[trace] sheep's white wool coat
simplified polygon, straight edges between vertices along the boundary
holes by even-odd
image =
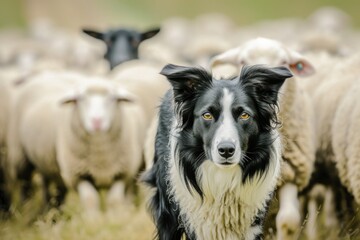
[[[142,119],[143,115],[138,106],[131,104],[133,106],[121,106],[114,119],[113,124],[109,132],[96,137],[89,137],[80,123],[80,120],[75,111],[71,113],[71,109],[65,114],[66,120],[62,119],[63,123],[59,122],[57,144],[57,157],[62,177],[67,185],[72,186],[76,185],[79,176],[88,174],[93,177],[96,185],[101,186],[110,186],[117,175],[122,174],[126,181],[131,179],[136,175],[141,164],[143,139],[144,139]],[[129,117],[134,115],[134,119]]]

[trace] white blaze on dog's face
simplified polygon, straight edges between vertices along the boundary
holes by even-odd
[[[239,163],[241,154],[240,144],[240,140],[235,125],[236,123],[233,118],[232,111],[232,105],[234,100],[234,96],[227,88],[223,88],[223,95],[220,103],[222,106],[222,117],[221,122],[219,127],[216,131],[213,140],[211,152],[213,162],[220,166],[234,165]]]
[[[226,84],[226,87],[222,81],[217,81],[214,87],[200,98],[195,109],[195,113],[196,119],[194,123],[194,133],[201,138],[204,143],[204,151],[208,159],[221,168],[227,168],[241,165],[242,159],[246,158],[245,153],[246,153],[250,138],[258,133],[258,128],[255,119],[255,106],[252,99],[243,91],[239,91],[237,84]]]

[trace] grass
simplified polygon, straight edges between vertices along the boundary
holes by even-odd
[[[0,221],[0,235],[2,240],[68,240],[86,240],[90,239],[105,240],[122,239],[131,240],[152,239],[154,228],[151,220],[143,205],[136,207],[134,205],[126,204],[119,209],[113,210],[97,215],[90,215],[86,214],[82,211],[78,196],[75,192],[70,192],[67,197],[65,205],[62,206],[61,210],[53,209],[44,214],[38,214],[41,210],[40,202],[40,194],[36,194],[34,198],[26,203],[19,211],[14,211],[14,215],[11,219]]]
[[[99,240],[111,240],[115,239],[124,240],[145,240],[153,238],[154,226],[143,202],[136,207],[130,204],[125,204],[119,209],[113,210],[97,215],[89,215],[85,214],[81,206],[78,196],[75,192],[70,192],[67,197],[65,203],[60,210],[56,209],[52,209],[45,213],[41,214],[41,195],[38,190],[34,197],[25,204],[15,211],[12,218],[7,220],[0,220],[0,232],[1,240],[86,240],[90,239]],[[360,239],[360,230],[355,223],[359,224],[359,210],[347,223],[341,223],[342,227],[327,229],[324,226],[325,217],[319,209],[317,221],[319,232],[318,240],[356,240]],[[307,240],[304,229],[307,219],[297,233],[299,240]],[[265,240],[276,240],[274,232],[270,230],[266,236]],[[337,236],[340,231],[343,237],[339,238]],[[274,225],[273,221],[270,225]]]

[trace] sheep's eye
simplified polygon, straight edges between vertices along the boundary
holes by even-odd
[[[297,70],[302,71],[304,67],[303,63],[302,62],[298,62],[297,64],[296,62],[296,68]]]
[[[212,113],[211,115],[209,112],[205,112],[207,113],[202,114],[203,119],[208,121],[213,119]]]
[[[105,41],[106,45],[111,46],[112,44],[111,40],[107,40]]]
[[[238,117],[242,120],[247,120],[251,117],[250,116],[248,113],[244,112]]]
[[[137,47],[139,45],[139,41],[135,39],[133,39],[131,40],[131,44],[133,47]]]
[[[109,46],[110,46],[114,43],[116,39],[115,36],[112,36],[108,38],[105,40],[105,43]]]

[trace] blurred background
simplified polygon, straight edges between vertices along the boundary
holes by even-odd
[[[0,28],[26,27],[28,23],[37,18],[49,18],[57,25],[75,30],[81,27],[88,26],[106,28],[110,26],[129,25],[137,27],[145,27],[157,25],[167,18],[175,16],[193,18],[201,14],[212,12],[224,13],[240,26],[249,24],[260,20],[269,19],[275,19],[287,17],[297,17],[304,18],[308,16],[319,7],[331,5],[341,9],[351,16],[352,21],[355,26],[360,26],[360,16],[358,13],[358,1],[354,0],[341,1],[335,0],[322,0],[314,1],[310,0],[294,1],[277,0],[267,1],[237,0],[227,0],[221,1],[209,0],[199,0],[195,1],[189,0],[174,1],[160,0],[60,0],[4,0],[0,2]]]
[[[140,79],[137,74],[142,74],[141,79],[152,81],[159,76],[160,69],[168,62],[210,67],[209,60],[215,56],[259,36],[275,39],[285,44],[279,50],[287,48],[304,55],[312,64],[316,70],[315,77],[302,82],[308,83],[309,95],[314,93],[321,80],[333,76],[343,80],[342,74],[349,70],[341,65],[342,61],[352,67],[349,71],[354,71],[353,78],[360,76],[360,31],[360,4],[358,0],[310,0],[294,1],[276,0],[266,1],[244,0],[45,0],[0,0],[0,80],[0,108],[0,129],[5,107],[1,105],[5,100],[12,106],[4,93],[14,94],[24,79],[44,70],[65,71],[76,71],[87,76],[98,75],[108,80],[118,81],[126,86],[120,77],[122,73],[131,81]],[[19,209],[9,205],[6,213],[11,213],[11,218],[0,216],[0,239],[24,239],[28,240],[49,239],[121,239],[132,240],[151,239],[154,232],[154,226],[145,206],[145,197],[141,194],[135,197],[136,204],[125,205],[117,212],[110,212],[92,219],[82,215],[83,209],[76,192],[72,189],[60,209],[42,210],[42,195],[37,190],[35,197],[21,205]],[[113,28],[130,27],[142,32],[152,28],[161,27],[160,33],[153,38],[135,46],[139,51],[139,63],[144,60],[147,70],[151,69],[151,75],[125,64],[110,72],[108,59],[104,60],[104,52],[110,48],[107,41],[98,41],[82,33],[81,29],[86,28],[102,31]],[[321,204],[313,206],[313,219],[302,213],[300,223],[289,238],[282,239],[339,239],[337,234],[341,232],[345,239],[360,239],[360,229],[351,227],[353,222],[359,225],[353,214],[347,222],[328,226],[327,215],[319,211],[324,201],[328,188],[322,187],[320,192],[302,198],[322,199]],[[319,171],[312,154],[312,160],[297,169],[297,164],[290,164],[289,169],[293,170],[286,181],[298,183],[295,199],[300,191],[306,189],[311,175],[317,171],[323,174],[327,170]],[[1,155],[7,151],[2,139],[0,131],[0,190],[13,190],[3,176],[7,174]],[[276,237],[274,217],[278,210],[275,206],[274,213],[270,216],[269,233],[266,239],[281,239]],[[320,230],[314,233],[305,233],[304,224],[311,219]],[[300,65],[290,62],[284,62],[289,66],[304,68],[309,63],[302,60]],[[352,209],[359,215],[360,196]],[[320,93],[325,94],[324,107],[331,87]],[[328,11],[315,14],[318,9],[329,6]],[[331,116],[335,113],[331,105],[326,116]],[[41,180],[34,177],[35,186],[41,186]],[[302,103],[299,99],[300,108],[296,108],[296,112],[301,115]],[[261,41],[255,44],[255,50],[265,43]],[[226,72],[239,70],[232,68],[224,68]],[[125,74],[128,69],[134,79]],[[154,96],[157,106],[160,96]],[[144,89],[142,83],[134,88]],[[322,125],[321,119],[317,120],[318,125]],[[333,67],[339,75],[333,74]],[[319,105],[317,110],[322,110],[323,106]],[[307,208],[305,199],[302,206]],[[167,82],[163,79],[158,80],[162,83]],[[277,195],[274,202],[279,203]],[[303,128],[296,126],[297,131]],[[105,195],[100,188],[101,196]],[[139,96],[145,95],[140,91]],[[146,121],[151,121],[150,116]]]

